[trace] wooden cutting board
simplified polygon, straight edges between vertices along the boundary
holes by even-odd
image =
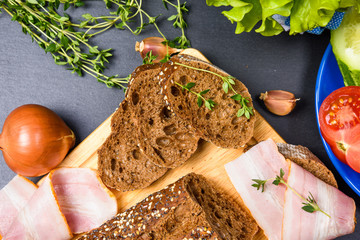
[[[169,170],[166,174],[150,186],[146,188],[125,193],[116,191],[113,192],[117,198],[120,212],[129,208],[145,198],[150,194],[155,192],[174,182],[183,176],[191,172],[202,174],[220,190],[224,192],[236,201],[241,202],[240,196],[236,191],[226,173],[223,165],[237,158],[242,154],[245,147],[240,149],[225,149],[219,148],[212,144],[201,140],[198,149],[190,159],[184,164],[174,169]],[[97,169],[97,150],[107,138],[110,133],[110,129],[111,115],[93,132],[68,155],[59,167],[87,167]],[[258,112],[255,127],[254,136],[248,144],[252,145],[264,140],[271,138],[277,142],[285,142],[270,125],[264,119]],[[194,56],[201,59],[208,61],[200,52],[195,49],[185,49],[182,53]],[[261,230],[257,234],[255,238],[257,240],[267,239]]]

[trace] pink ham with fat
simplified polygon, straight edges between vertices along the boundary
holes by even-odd
[[[25,206],[29,199],[30,199],[37,189],[36,185],[27,179],[21,176],[17,175],[0,191],[0,239],[6,233],[12,222],[16,217],[21,209]]]
[[[291,162],[288,180],[288,184],[306,199],[311,193],[321,210],[330,215],[330,217],[319,211],[311,213],[307,212],[302,209],[304,200],[300,198],[291,190],[287,189],[285,197],[283,228],[283,240],[306,240],[313,239],[320,240],[333,239],[340,236],[352,233],[355,227],[355,203],[353,199],[347,196],[336,188],[330,186],[296,164]]]
[[[115,196],[102,183],[96,171],[84,168],[62,168],[53,172],[52,179],[52,183],[62,212],[65,216],[70,227],[73,233],[79,233],[86,232],[101,225],[103,223],[115,216],[117,212],[117,202]]]
[[[115,197],[102,183],[96,171],[84,168],[62,168],[51,171],[30,199],[22,209],[4,235],[4,239],[15,240],[19,239],[24,240],[29,239],[33,240],[52,239],[60,240],[71,239],[74,233],[78,233],[85,232],[97,227],[114,216],[117,212],[117,202]]]
[[[243,154],[237,159],[225,165],[225,168],[232,182],[245,204],[249,209],[260,227],[264,230],[264,234],[270,239],[275,240],[281,240],[284,199],[286,187],[282,185],[276,186],[270,183],[266,185],[264,193],[251,186],[255,182],[251,179],[263,179],[261,180],[272,178],[279,174],[281,168],[284,170],[286,179],[288,170],[288,164],[283,156],[278,152],[276,144],[273,140],[270,139],[259,143]]]
[[[256,145],[237,159],[225,165],[225,168],[233,184],[240,196],[267,237],[272,240],[278,239],[291,240],[319,240],[332,239],[353,232],[355,227],[355,201],[337,189],[327,184],[296,164],[284,158],[279,152],[275,142],[269,139]],[[288,185],[306,199],[310,191],[320,208],[331,216],[330,218],[323,213],[319,212],[308,213],[302,209],[304,200],[294,193],[290,188],[286,188],[283,184],[277,186],[272,184],[273,180],[270,180],[266,183],[264,193],[252,186],[255,182],[251,179],[258,179],[263,180],[272,179],[278,175],[281,168],[285,171],[284,181],[287,181]]]

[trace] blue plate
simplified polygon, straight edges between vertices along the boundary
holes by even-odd
[[[319,120],[318,115],[319,109],[323,101],[329,94],[335,90],[344,86],[343,79],[341,74],[330,44],[329,44],[322,59],[317,78],[315,94],[315,100],[316,114],[318,127],[320,132]],[[322,136],[321,137],[327,153],[332,162],[339,173],[348,185],[360,196],[360,174],[353,170],[347,165],[341,162],[333,153],[330,147],[326,142]]]

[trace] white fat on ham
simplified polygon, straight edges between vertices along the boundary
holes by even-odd
[[[117,202],[115,196],[102,183],[96,171],[84,168],[63,168],[53,172],[52,181],[56,195],[57,195],[60,207],[62,212],[65,216],[70,227],[73,233],[80,233],[89,231],[94,228],[98,227],[102,224],[117,214]]]
[[[8,230],[5,234],[4,238],[8,240],[34,240],[51,239],[64,240],[72,238],[72,234],[64,216],[61,212],[55,195],[53,189],[49,176],[48,175],[29,201],[19,213]]]
[[[104,186],[95,170],[83,168],[60,168],[50,172],[28,202],[19,213],[7,232],[3,235],[4,239],[15,240],[40,240],[47,239],[66,240],[72,238],[72,233],[78,233],[88,231],[99,226],[117,213],[117,202],[115,196]]]
[[[286,179],[289,165],[283,156],[278,151],[276,144],[273,140],[269,139],[259,143],[243,154],[235,160],[225,165],[225,168],[234,186],[240,195],[243,201],[260,227],[264,230],[264,234],[271,240],[281,240],[284,199],[286,187],[282,185],[274,186],[270,180],[265,186],[265,191],[258,190],[251,185],[255,183],[251,179],[259,179],[263,180],[276,177],[275,176],[280,174],[280,169],[284,170],[285,174],[284,178]]]
[[[340,236],[348,234],[353,232],[355,227],[355,203],[353,199],[347,196],[336,188],[330,186],[296,164],[291,162],[288,180],[288,184],[306,199],[310,192],[316,201],[319,207],[326,213],[330,215],[330,218],[320,211],[311,213],[307,212],[302,209],[304,201],[291,190],[287,189],[285,196],[283,231],[283,240],[308,240],[313,239],[320,240],[333,239]]]
[[[17,175],[0,191],[0,239],[6,233],[12,222],[16,217],[21,209],[25,206],[29,199],[30,199],[37,189],[36,185],[24,177]]]

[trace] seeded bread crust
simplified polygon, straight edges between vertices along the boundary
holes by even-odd
[[[123,101],[120,105],[115,114],[114,113],[115,118],[112,125],[112,132],[98,151],[98,170],[101,178],[106,185],[119,191],[129,191],[137,189],[144,188],[148,186],[159,178],[164,175],[167,169],[156,165],[140,151],[138,144],[138,137],[136,133],[136,125],[134,124],[131,110],[127,101]]]
[[[184,163],[196,151],[199,138],[188,129],[187,125],[172,113],[166,105],[163,97],[160,93],[161,88],[158,75],[161,71],[161,63],[148,66],[142,66],[138,68],[133,75],[133,80],[127,94],[127,98],[131,104],[137,125],[140,147],[144,154],[150,158],[156,165],[169,168],[174,168]]]
[[[255,120],[255,115],[251,116],[249,120],[245,116],[237,117],[237,113],[240,108],[240,104],[229,97],[235,95],[231,90],[226,94],[222,88],[223,82],[219,77],[209,73],[181,66],[174,64],[177,62],[193,67],[209,70],[224,76],[228,76],[228,74],[213,65],[189,56],[181,55],[174,57],[164,65],[163,70],[160,74],[162,85],[162,91],[165,95],[165,99],[175,114],[190,125],[200,137],[215,144],[216,145],[223,148],[238,148],[242,147],[250,140],[253,135]],[[180,83],[181,85],[185,85],[190,82],[197,83],[191,90],[195,92],[200,92],[207,89],[211,90],[203,96],[207,99],[212,99],[216,104],[212,111],[204,106],[200,107],[197,104],[197,96],[179,87],[176,83]],[[235,80],[234,90],[238,93],[249,100],[248,107],[253,106],[250,94],[244,84],[237,80]]]
[[[98,228],[82,236],[80,239],[195,239],[252,239],[258,230],[256,223],[246,209],[243,209],[239,206],[214,189],[202,176],[191,173],[156,193],[149,195],[146,199],[110,220]]]
[[[318,158],[307,148],[303,146],[299,145],[295,145],[284,143],[277,143],[278,149],[281,154],[286,158],[289,159],[311,173],[318,178],[332,186],[338,188],[337,182],[332,172],[326,167],[322,161]]]

